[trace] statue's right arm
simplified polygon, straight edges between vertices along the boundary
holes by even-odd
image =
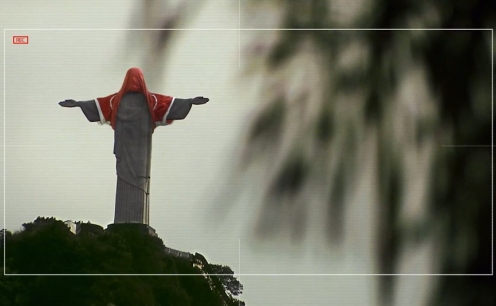
[[[66,100],[58,103],[63,107],[80,107],[87,119],[91,122],[97,122],[101,121],[100,116],[95,100],[84,101]]]
[[[186,118],[192,107],[192,100],[194,99],[185,99],[175,98],[173,103],[168,112],[167,117],[168,120],[181,120]]]
[[[194,97],[196,98],[185,99],[175,98],[173,103],[168,113],[167,118],[169,120],[181,120],[186,118],[192,107],[192,105],[199,105],[207,103],[210,99],[203,97]]]

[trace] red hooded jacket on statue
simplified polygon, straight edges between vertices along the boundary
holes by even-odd
[[[110,124],[115,131],[117,111],[121,100],[124,95],[129,92],[140,92],[144,94],[148,103],[152,120],[154,123],[153,130],[159,125],[166,125],[171,124],[174,120],[164,120],[168,112],[174,101],[174,97],[149,92],[146,86],[142,70],[138,68],[130,68],[127,72],[122,87],[118,92],[108,96],[95,99],[102,123]]]

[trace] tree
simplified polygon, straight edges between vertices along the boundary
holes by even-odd
[[[120,231],[106,232],[99,235],[73,235],[62,221],[51,219],[38,219],[34,222],[24,224],[25,230],[14,234],[6,233],[6,272],[10,274],[148,274],[199,274],[198,270],[187,260],[171,257],[165,254],[162,240],[142,233],[132,227]],[[49,277],[43,276],[9,277],[0,276],[0,305],[61,305],[69,302],[73,305],[142,305],[206,305],[219,306],[225,304],[224,298],[219,292],[211,289],[207,279],[201,275],[184,277],[176,276],[103,276],[71,276]],[[4,254],[3,243],[0,248],[0,253]],[[227,299],[229,305],[238,305]]]
[[[255,227],[258,239],[267,239],[281,228],[296,242],[305,239],[306,226],[310,223],[307,205],[314,198],[328,199],[320,213],[325,216],[325,229],[330,247],[339,246],[344,238],[344,217],[358,190],[369,156],[375,156],[372,189],[378,191],[378,202],[361,204],[377,206],[377,249],[374,257],[379,273],[397,273],[405,255],[434,239],[439,247],[441,259],[429,258],[433,263],[432,273],[491,274],[491,141],[491,34],[488,30],[454,31],[282,31],[277,39],[267,42],[263,31],[254,42],[250,54],[253,65],[262,63],[267,86],[261,90],[264,106],[253,120],[244,143],[245,154],[240,158],[238,170],[243,170],[254,164],[261,164],[260,170],[249,173],[266,182],[258,191],[266,195]],[[287,29],[362,28],[380,29],[397,28],[495,28],[496,3],[492,1],[413,1],[377,0],[348,14],[349,18],[343,19],[332,1],[296,1],[284,0],[276,10],[283,15],[276,27]],[[448,276],[439,278],[439,287],[431,297],[431,305],[490,305],[496,302],[492,289],[495,279],[471,277],[460,279]],[[392,305],[397,278],[383,277],[379,279],[381,305]],[[404,215],[404,210],[414,202],[426,212],[413,217]],[[415,181],[426,189],[425,199],[420,197],[411,181],[420,172],[424,179]],[[483,145],[487,147],[448,148],[442,145]],[[422,156],[430,156],[428,166],[419,162]],[[266,1],[250,1],[263,7]],[[298,73],[307,75],[297,82]]]
[[[491,273],[491,251],[491,148],[492,138],[491,113],[491,32],[455,29],[495,28],[496,2],[483,0],[435,1],[375,0],[357,5],[340,5],[338,1],[251,0],[243,2],[243,28],[265,28],[269,19],[273,28],[298,29],[302,31],[281,31],[274,35],[269,31],[259,31],[243,54],[249,70],[263,76],[260,109],[242,141],[245,148],[232,177],[263,182],[256,191],[264,195],[258,218],[249,230],[259,239],[269,239],[282,232],[296,242],[308,238],[305,230],[316,222],[309,217],[313,198],[323,199],[319,215],[326,240],[315,242],[338,248],[345,242],[345,217],[360,191],[363,176],[372,172],[373,179],[370,189],[377,192],[359,203],[361,207],[373,207],[378,219],[372,230],[379,232],[373,256],[377,273],[398,273],[408,254],[431,242],[440,252],[438,258],[431,258],[431,273]],[[494,305],[496,301],[493,293],[494,277],[461,277],[436,277],[438,286],[431,296],[431,305]],[[378,305],[391,305],[394,300],[394,289],[402,278],[380,277]],[[413,201],[424,212],[413,217],[404,213]],[[340,31],[339,28],[366,29],[406,29],[399,31]],[[225,213],[235,205],[231,196],[216,213]],[[409,28],[453,29],[448,31],[410,31]],[[228,182],[226,194],[237,193],[236,186]],[[442,145],[474,145],[487,147],[457,148]],[[339,29],[326,32],[302,29]],[[423,198],[419,198],[418,189],[426,190]],[[164,48],[146,56],[157,56]],[[265,18],[252,18],[263,12]],[[423,175],[420,181],[412,172]],[[258,171],[248,171],[255,164]],[[372,170],[362,171],[369,164]],[[404,98],[407,91],[412,99]]]
[[[233,296],[237,296],[242,294],[243,287],[240,283],[234,276],[234,271],[228,266],[223,265],[209,264],[210,274],[228,274],[226,275],[213,276],[219,279],[224,289],[228,292]]]

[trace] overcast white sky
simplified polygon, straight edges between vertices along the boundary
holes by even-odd
[[[120,87],[127,68],[141,65],[142,54],[137,53],[122,61],[125,31],[65,31],[7,30],[4,37],[6,44],[0,51],[6,62],[5,69],[5,161],[6,220],[0,219],[0,226],[14,231],[38,216],[52,216],[63,220],[88,221],[105,226],[113,222],[116,178],[113,150],[113,132],[110,127],[88,122],[80,110],[59,107],[57,102],[66,99],[87,100],[116,92]],[[151,91],[184,98],[201,95],[211,98],[207,105],[194,107],[187,119],[156,130],[153,139],[151,182],[151,207],[150,224],[169,247],[185,251],[202,253],[210,262],[230,265],[237,273],[372,273],[372,265],[360,258],[345,257],[349,260],[329,260],[329,253],[310,260],[296,260],[294,256],[277,252],[255,252],[245,243],[246,237],[241,225],[248,222],[256,211],[248,201],[233,211],[222,221],[206,222],[216,195],[235,156],[239,138],[257,104],[256,92],[239,82],[239,31],[185,31],[173,41],[161,86],[151,87]],[[240,276],[246,290],[241,299],[253,305],[372,305],[376,287],[370,277],[345,276],[321,277],[294,277]],[[47,0],[37,8],[32,1],[2,1],[0,5],[1,28],[48,28],[53,29],[128,28],[136,0],[102,2],[97,0],[75,1]],[[238,28],[238,5],[228,0],[208,0],[200,14],[188,24],[188,28]],[[29,35],[29,45],[12,45],[12,35]]]
[[[81,220],[106,225],[113,222],[115,189],[115,158],[113,154],[113,132],[110,127],[87,122],[80,109],[64,109],[56,103],[67,98],[86,100],[110,94],[119,89],[127,68],[141,65],[141,55],[137,54],[124,62],[118,60],[124,50],[120,49],[124,44],[125,31],[7,31],[8,43],[13,35],[29,35],[29,45],[6,44],[6,95],[6,228],[16,231],[23,222],[31,221],[39,215],[54,216],[63,220]],[[226,161],[230,160],[233,153],[232,144],[240,130],[240,125],[255,102],[240,94],[234,78],[238,64],[238,31],[188,31],[174,40],[162,87],[150,88],[154,92],[185,98],[201,95],[211,98],[210,104],[194,108],[187,119],[156,130],[153,141],[151,201],[151,225],[171,248],[202,252],[202,244],[209,245],[212,241],[197,238],[201,233],[208,233],[208,229],[201,228],[209,205]],[[120,11],[111,6],[100,6],[97,12],[90,3],[69,8],[56,6],[61,1],[51,1],[44,8],[21,9],[21,3],[1,10],[8,13],[6,28],[124,28],[128,26],[134,1],[121,1]],[[237,266],[239,238],[227,232],[232,240],[230,250],[224,248],[224,253],[233,252]],[[221,16],[229,16],[226,5],[218,10]],[[206,18],[199,26],[208,28],[211,18]],[[112,17],[103,22],[95,14]],[[236,20],[225,26],[235,28],[237,24]]]

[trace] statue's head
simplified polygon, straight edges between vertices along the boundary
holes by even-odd
[[[123,92],[146,92],[147,90],[142,70],[139,68],[130,68],[127,72],[121,90]]]

